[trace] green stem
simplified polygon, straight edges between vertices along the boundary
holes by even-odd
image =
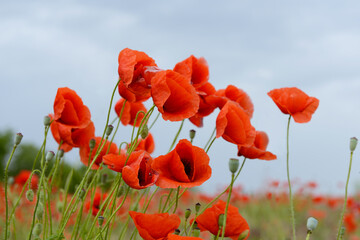
[[[223,224],[221,238],[223,240],[224,238],[226,227],[226,222],[228,209],[230,202],[232,190],[234,182],[235,175],[236,174],[232,173],[230,186],[227,200],[225,210]]]
[[[173,148],[175,144],[182,129],[184,123],[184,119],[181,123],[181,124],[178,130],[172,143],[168,151],[169,152],[170,152],[172,148]]]
[[[210,143],[207,149],[206,150],[206,154],[208,152],[216,138],[216,136],[215,136]]]
[[[7,164],[5,170],[5,177],[4,181],[5,189],[5,196],[6,210],[5,227],[5,238],[3,239],[7,240],[8,238],[9,219],[8,216],[8,198],[7,193],[8,183],[8,169],[13,156],[16,149],[18,145],[15,144],[13,148],[9,158],[7,162]]]
[[[178,186],[176,196],[175,202],[176,201],[174,210],[173,211],[173,215],[176,211],[178,206],[179,194],[180,190],[180,186]]]
[[[214,135],[215,135],[216,130],[216,126],[213,131],[206,144],[203,149],[206,149],[208,145],[209,145],[211,140],[212,140]]]
[[[310,236],[312,232],[309,230],[307,233],[306,240],[310,240]]]
[[[293,233],[293,240],[296,240],[295,223],[295,219],[294,206],[292,194],[291,187],[290,175],[289,166],[289,129],[290,125],[291,115],[290,115],[288,120],[287,129],[287,162],[286,160],[287,166],[287,177],[289,189],[290,211],[291,213],[292,231]]]
[[[147,213],[146,212],[151,201],[157,191],[158,191],[159,187],[157,186],[153,193],[151,195],[146,205],[145,206],[144,211],[143,209],[143,213]]]
[[[343,208],[341,213],[341,217],[340,217],[338,230],[337,239],[338,240],[340,239],[342,223],[343,223],[343,220],[346,209],[347,202],[348,188],[349,181],[350,177],[351,169],[352,165],[353,151],[350,154],[350,161],[349,166],[347,179],[346,184],[345,191],[345,195]]]
[[[159,111],[156,117],[149,127],[149,131],[150,130],[158,119],[160,115],[160,113]]]

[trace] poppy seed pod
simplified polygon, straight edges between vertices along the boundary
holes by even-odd
[[[104,221],[104,217],[103,216],[99,216],[98,219],[98,223],[100,227],[102,226]]]
[[[200,235],[200,229],[197,227],[193,229],[192,234],[194,237],[199,237]]]
[[[190,217],[191,213],[191,209],[186,209],[185,214],[185,218],[186,220]]]
[[[112,132],[114,127],[112,126],[114,125],[108,125],[106,131],[106,136],[109,136]]]
[[[34,197],[34,193],[32,189],[29,189],[26,193],[26,199],[31,202],[33,201]]]
[[[198,213],[200,210],[201,204],[200,203],[196,203],[195,208],[196,213]]]
[[[52,119],[48,116],[45,116],[43,120],[44,127],[45,126],[50,126],[51,120]]]
[[[190,139],[193,140],[195,136],[196,132],[194,129],[191,129],[189,132]]]
[[[358,140],[356,137],[352,137],[351,139],[350,137],[350,151],[353,152],[356,148]]]
[[[62,149],[61,148],[58,152],[59,159],[60,157],[61,159],[64,155],[64,150]]]
[[[20,144],[23,137],[24,136],[20,133],[17,133],[15,137],[15,144],[16,146]]]
[[[90,138],[89,145],[90,150],[94,149],[96,142],[96,141],[93,137],[91,140]]]
[[[149,130],[147,125],[144,125],[141,132],[141,138],[144,139],[148,136]]]
[[[307,220],[307,228],[309,231],[313,231],[317,226],[318,224],[318,220],[312,217],[309,217]]]
[[[47,152],[46,157],[47,158],[45,158],[47,162],[50,162],[53,158],[55,155],[56,154],[52,151],[48,151],[50,152]]]
[[[232,174],[236,173],[239,167],[239,160],[234,158],[231,158],[229,161],[229,169]]]

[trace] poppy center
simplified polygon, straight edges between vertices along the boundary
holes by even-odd
[[[181,161],[182,162],[184,167],[185,173],[188,177],[191,182],[193,180],[194,170],[193,165],[192,167],[192,162],[190,160],[182,158]]]

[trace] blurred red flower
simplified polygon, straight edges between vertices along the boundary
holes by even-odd
[[[167,240],[203,240],[202,238],[198,237],[181,236],[175,234],[169,234]]]
[[[225,213],[226,202],[220,200],[210,208],[206,209],[203,213],[196,218],[196,221],[201,231],[208,231],[212,233],[212,234],[216,236],[219,230],[219,226],[218,221],[220,215]],[[249,226],[245,219],[240,215],[237,208],[231,205],[229,205],[227,214],[225,234],[224,236],[232,239],[237,240],[242,233],[246,231],[250,231]],[[248,238],[250,232],[249,232],[245,240]]]
[[[14,178],[14,183],[21,186],[21,187],[24,186],[24,185],[29,178],[31,174],[31,171],[27,170],[21,170]],[[31,183],[30,185],[32,189],[37,189],[38,183],[38,176],[35,174],[34,173],[31,179]]]
[[[285,114],[289,114],[293,117],[295,122],[300,123],[305,123],[310,121],[313,113],[315,112],[319,104],[319,100],[314,97],[309,97],[306,93],[295,87],[290,88],[285,88],[275,89],[267,93],[272,99],[281,111]]]
[[[223,107],[219,113],[216,122],[216,136],[218,139],[221,135],[225,140],[238,145],[241,146],[249,147],[253,144],[255,140],[256,134],[255,128],[251,125],[249,116],[238,103],[232,101],[228,101]]]
[[[135,121],[135,118],[136,120],[136,124],[135,126],[137,127],[139,126],[147,111],[143,103],[139,102],[132,103],[132,102],[127,101],[125,104],[121,118],[121,120],[122,124],[126,126],[126,125],[130,124],[130,125],[134,126]],[[115,111],[118,116],[120,116],[121,110],[122,110],[125,99],[121,98],[116,104],[115,107]],[[140,111],[141,111],[145,112],[143,113],[136,114]],[[137,120],[136,115],[138,115]]]
[[[177,229],[181,222],[180,218],[176,214],[169,215],[168,213],[154,214],[145,214],[132,211],[129,211],[129,213],[134,222],[136,227],[138,230],[141,237],[145,240],[157,240],[161,239],[162,240],[167,238],[168,234],[173,233],[175,229]]]
[[[266,151],[267,146],[269,141],[268,137],[266,133],[261,131],[256,131],[256,135],[255,140],[252,146],[248,147],[240,146],[239,144],[238,149],[238,156],[244,156],[245,158],[252,159],[272,160],[276,159],[276,155],[275,155],[270,152]]]
[[[180,121],[190,117],[194,116],[198,110],[199,106],[199,98],[194,87],[192,86],[187,78],[180,74],[171,70],[165,70],[157,73],[151,80],[151,93],[154,103],[158,109],[162,116],[164,120],[176,121]]]
[[[211,177],[211,168],[209,165],[209,158],[206,152],[201,148],[194,146],[187,140],[184,139],[179,141],[174,150],[165,155],[160,156],[154,159],[152,166],[154,170],[159,173],[159,177],[156,183],[156,185],[162,188],[177,188],[178,186],[185,187],[190,187],[199,186]]]

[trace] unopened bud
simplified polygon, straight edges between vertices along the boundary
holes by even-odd
[[[50,125],[51,121],[51,118],[49,116],[45,116],[43,120],[44,127],[45,125],[46,127]]]
[[[196,221],[193,223],[193,225],[192,229],[198,228],[198,225]]]
[[[55,154],[53,151],[49,151],[48,153],[47,151],[46,157],[47,158],[45,158],[47,162],[49,162],[54,158]]]
[[[218,223],[219,227],[223,227],[224,220],[225,216],[224,214],[220,214],[218,218]]]
[[[193,229],[192,233],[193,237],[199,237],[200,235],[200,229],[197,227]]]
[[[92,138],[91,140],[90,138],[89,145],[90,150],[94,149],[94,148],[96,144],[96,140]]]
[[[194,129],[191,129],[189,132],[190,140],[193,140],[195,136],[196,132]]]
[[[64,155],[64,150],[62,149],[61,148],[58,152],[59,159],[60,157],[61,159]]]
[[[45,202],[45,198],[44,193],[42,190],[43,189],[38,190],[40,191],[39,198],[40,203],[44,203]]]
[[[43,225],[41,223],[37,223],[34,227],[33,232],[34,236],[38,237],[42,233]]]
[[[106,131],[106,136],[109,136],[112,132],[114,127],[112,125],[108,125]]]
[[[346,229],[345,227],[341,227],[340,232],[340,236],[344,236]]]
[[[147,125],[143,126],[141,133],[141,138],[144,139],[148,136],[149,130]]]
[[[307,220],[307,228],[309,231],[313,231],[317,226],[318,224],[318,220],[312,217],[309,217]]]
[[[20,144],[23,137],[24,136],[20,133],[17,133],[15,137],[15,144],[16,146]]]
[[[353,138],[350,138],[350,151],[353,152],[356,148],[358,141],[359,140],[355,137],[351,137]]]
[[[102,226],[104,221],[104,217],[103,216],[99,216],[98,219],[98,223],[100,227]]]
[[[15,181],[13,177],[9,177],[8,182],[9,185],[12,185],[14,182]]]
[[[34,193],[32,189],[29,189],[26,193],[26,199],[31,202],[33,201],[34,197]]]
[[[180,230],[179,229],[175,229],[174,233],[175,235],[179,235],[180,234]]]
[[[239,167],[239,160],[234,158],[230,158],[229,163],[229,168],[230,172],[234,174],[235,173],[236,173]]]
[[[198,213],[200,211],[201,205],[200,203],[196,203],[195,208],[196,213]]]
[[[44,213],[43,206],[40,202],[39,204],[36,211],[36,215],[37,219],[42,220],[43,214]]]
[[[238,240],[242,240],[246,238],[248,236],[249,232],[248,228],[247,230],[244,231],[239,235]]]
[[[185,214],[185,218],[186,220],[190,217],[191,213],[191,209],[186,209]]]
[[[63,203],[59,201],[58,203],[57,201],[56,207],[58,212],[61,213],[63,212]]]

